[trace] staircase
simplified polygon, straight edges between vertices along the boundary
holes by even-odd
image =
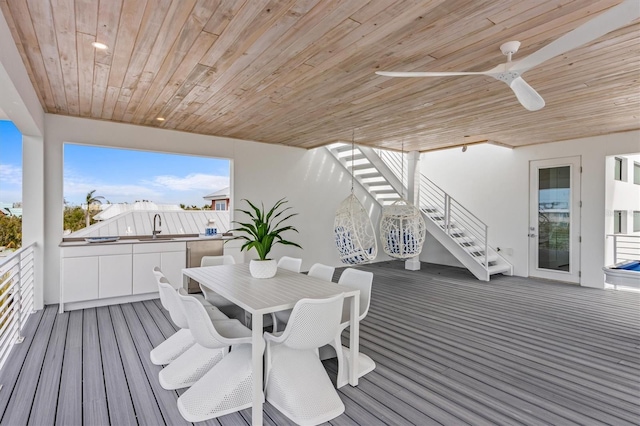
[[[437,240],[459,261],[480,280],[489,281],[491,275],[500,273],[508,275],[513,275],[513,266],[488,245],[488,226],[426,177],[420,175],[419,207],[424,217],[428,232]],[[400,178],[403,170],[407,170],[404,157],[401,153],[364,147],[338,143],[328,146],[328,150],[376,200],[382,206],[389,205],[402,197],[407,192]]]

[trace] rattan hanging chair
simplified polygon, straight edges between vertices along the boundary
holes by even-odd
[[[359,264],[373,261],[377,255],[377,243],[374,228],[370,218],[365,209],[355,195],[352,192],[340,205],[336,213],[334,224],[335,240],[341,261],[346,264]]]
[[[383,247],[383,251],[389,256],[394,258],[403,259],[411,258],[417,256],[421,253],[425,239],[426,231],[426,225],[421,213],[414,205],[403,199],[401,199],[388,206],[384,206],[382,210],[382,217],[380,223],[380,236]]]

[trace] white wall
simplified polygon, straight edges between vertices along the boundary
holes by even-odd
[[[286,196],[295,212],[300,213],[290,222],[299,230],[299,234],[291,233],[285,234],[287,238],[299,243],[303,250],[286,246],[276,246],[271,254],[275,258],[285,255],[303,257],[302,270],[308,270],[312,263],[319,262],[338,266],[339,262],[333,239],[333,221],[335,212],[340,202],[349,194],[351,182],[348,173],[325,149],[307,150],[268,144],[191,134],[170,130],[53,115],[45,115],[45,206],[48,213],[46,217],[46,271],[48,279],[45,288],[45,304],[56,303],[59,297],[60,253],[58,246],[62,239],[63,183],[63,146],[65,142],[225,158],[232,159],[232,208],[247,206],[239,200],[246,199],[271,205],[281,198]],[[355,193],[371,211],[377,224],[379,209],[358,186]],[[253,251],[247,254],[247,259],[255,257]]]
[[[500,247],[504,255],[509,249],[513,254],[504,256],[514,265],[515,275],[528,276],[528,240],[527,233],[529,210],[529,161],[574,156],[581,156],[583,171],[582,175],[581,254],[582,286],[603,288],[604,278],[601,268],[605,262],[605,158],[610,155],[636,153],[640,146],[640,130],[618,134],[517,148],[512,150],[489,144],[470,146],[464,154],[459,148],[423,154],[420,162],[423,173],[489,225],[489,244],[493,247]],[[420,260],[460,266],[433,238],[429,238]]]

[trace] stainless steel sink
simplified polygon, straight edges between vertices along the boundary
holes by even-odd
[[[143,237],[137,239],[140,241],[167,241],[175,239],[173,237],[157,236],[155,238],[151,237]]]

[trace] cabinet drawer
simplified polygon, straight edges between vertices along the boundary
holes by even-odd
[[[142,243],[133,245],[133,254],[144,253],[157,253],[175,251],[186,251],[186,242],[154,242],[152,243]]]

